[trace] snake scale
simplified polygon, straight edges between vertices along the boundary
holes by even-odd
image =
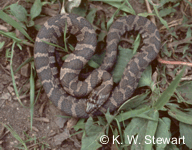
[[[91,58],[95,51],[97,41],[95,32],[92,26],[85,18],[72,14],[65,14],[63,15],[58,15],[49,19],[39,31],[35,41],[34,54],[35,66],[39,77],[43,85],[45,91],[48,97],[52,102],[57,107],[68,115],[79,118],[87,118],[90,116],[100,115],[109,108],[110,112],[115,110],[126,100],[132,95],[137,86],[142,73],[152,60],[156,58],[160,48],[160,36],[158,30],[154,24],[146,18],[139,16],[130,15],[121,17],[112,24],[107,35],[107,40],[106,53],[103,62],[99,68],[94,70],[84,81],[78,81],[78,76],[83,67]],[[116,60],[118,42],[119,42],[121,36],[128,31],[137,31],[141,34],[143,41],[143,45],[133,58],[130,60],[125,69],[122,77],[119,83],[116,87],[113,87],[113,82],[110,73],[108,73],[112,68]],[[58,70],[56,65],[57,61],[55,57],[55,47],[45,42],[48,42],[58,44],[58,38],[61,37],[65,30],[65,26],[67,26],[67,32],[76,36],[77,42],[74,52],[70,54],[64,62],[60,70]]]

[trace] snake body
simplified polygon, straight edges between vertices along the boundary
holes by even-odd
[[[94,52],[96,45],[96,34],[91,24],[87,22],[84,18],[73,14],[65,14],[63,15],[58,15],[49,19],[40,30],[36,38],[34,52],[35,65],[39,77],[42,82],[45,91],[48,97],[53,103],[56,106],[70,116],[81,118],[86,118],[90,116],[100,115],[109,108],[110,112],[114,111],[116,109],[126,100],[132,95],[137,86],[142,73],[152,60],[156,58],[160,48],[160,35],[155,25],[146,18],[132,15],[121,17],[112,24],[107,35],[107,41],[106,54],[100,67],[92,72],[90,76],[84,81],[78,81],[78,75],[83,67],[90,59]],[[130,60],[125,69],[122,77],[118,85],[114,89],[112,83],[112,79],[108,71],[111,70],[116,60],[118,42],[123,34],[128,31],[132,31],[133,30],[137,31],[141,34],[143,41],[143,45],[134,57]],[[75,35],[78,41],[74,52],[68,56],[59,72],[56,66],[55,51],[55,47],[46,43],[47,42],[58,44],[58,38],[61,37],[65,30],[65,26],[67,26],[67,32]],[[95,87],[99,84],[99,87]],[[89,95],[87,100],[87,95]]]

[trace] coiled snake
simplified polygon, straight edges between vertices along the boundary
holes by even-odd
[[[39,77],[42,82],[45,92],[53,104],[70,116],[81,118],[86,118],[90,116],[100,115],[109,108],[111,112],[118,108],[122,103],[130,97],[137,86],[142,73],[152,60],[156,58],[160,48],[160,35],[155,25],[147,19],[143,17],[133,15],[121,17],[112,24],[107,35],[107,44],[106,53],[102,65],[97,69],[95,69],[85,81],[78,81],[78,75],[83,67],[90,59],[94,52],[96,45],[96,41],[97,41],[95,32],[91,24],[87,22],[84,18],[73,14],[66,14],[53,17],[46,22],[39,32],[36,38],[34,52],[35,65]],[[127,31],[131,31],[132,30],[138,31],[141,35],[143,40],[143,45],[134,57],[130,60],[125,69],[121,80],[117,86],[113,89],[113,83],[111,75],[108,72],[113,66],[115,62],[117,53],[117,46],[121,36]],[[74,52],[68,56],[60,71],[56,68],[55,47],[45,42],[49,42],[58,44],[58,38],[61,37],[64,32],[66,24],[67,26],[67,32],[75,35],[78,41]]]

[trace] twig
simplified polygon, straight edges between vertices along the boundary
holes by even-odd
[[[159,62],[163,64],[167,64],[178,65],[182,65],[191,66],[192,68],[192,63],[180,61],[172,61],[164,60],[158,56],[158,62]],[[152,11],[149,4],[148,0],[145,0],[146,5],[147,7],[148,13],[152,13]],[[156,25],[155,19],[154,16],[149,16],[152,18],[150,20]],[[168,45],[171,46],[171,45],[172,44]],[[183,42],[182,40],[181,42]]]
[[[168,27],[170,28],[176,26],[178,26],[182,24],[183,18],[175,20],[174,20],[168,23]],[[161,33],[162,32],[164,32],[162,31],[167,29],[165,28],[167,27],[163,26],[159,29]]]
[[[148,13],[152,13],[152,11],[149,4],[148,0],[145,0],[145,1],[147,8]],[[154,16],[150,16],[150,20],[156,25],[156,22]]]
[[[180,61],[172,61],[164,60],[161,58],[159,56],[157,60],[159,60],[157,61],[163,64],[177,65],[183,65],[192,67],[192,63]]]
[[[5,72],[9,75],[11,76],[11,73],[5,69],[2,65],[1,63],[0,66],[3,70]]]
[[[10,5],[8,4],[12,1],[8,1],[3,5],[2,9],[3,9],[8,5]],[[3,3],[3,2],[2,1],[2,3]]]
[[[178,41],[174,41],[174,42],[168,44],[168,48],[174,47],[180,45],[181,44],[188,43],[192,43],[192,37],[189,37]]]
[[[2,100],[1,104],[0,105],[0,109],[4,103],[6,100]]]

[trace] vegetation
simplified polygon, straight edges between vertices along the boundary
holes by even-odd
[[[161,51],[157,59],[144,72],[139,82],[137,93],[123,104],[114,114],[107,113],[103,116],[97,116],[96,118],[80,119],[74,127],[76,134],[83,132],[81,150],[96,149],[108,146],[110,149],[116,147],[116,149],[147,150],[153,149],[162,150],[175,149],[173,150],[186,149],[192,149],[192,101],[191,96],[192,82],[191,77],[192,55],[191,51],[192,43],[192,27],[191,23],[192,11],[192,4],[190,0],[159,0],[159,4],[155,4],[151,1],[138,0],[139,5],[144,7],[147,6],[147,10],[141,13],[131,0],[90,0],[88,1],[82,0],[81,3],[66,5],[68,12],[78,14],[86,18],[94,27],[97,33],[98,39],[98,48],[103,50],[106,42],[105,39],[108,29],[117,17],[132,14],[147,17],[154,21],[159,29],[162,41]],[[10,62],[11,70],[10,68],[14,88],[18,101],[25,107],[20,99],[20,95],[30,93],[30,113],[31,129],[33,124],[33,117],[35,104],[42,89],[40,88],[36,94],[35,84],[36,74],[32,56],[28,59],[14,72],[12,66],[12,60],[14,53],[14,48],[17,47],[24,52],[23,45],[33,49],[34,37],[28,32],[31,27],[36,31],[41,27],[35,24],[36,19],[43,16],[42,9],[56,3],[56,1],[26,0],[28,3],[32,3],[32,7],[28,10],[19,3],[9,5],[0,10],[0,18],[22,33],[26,39],[21,39],[16,36],[15,32],[11,32],[0,31],[0,35],[11,39],[12,45],[6,49],[6,57]],[[132,43],[131,48],[124,47],[125,44],[120,44],[117,64],[112,72],[115,84],[120,81],[124,68],[127,63],[136,52],[142,40],[139,36],[131,36],[129,41],[124,36],[121,42],[126,43]],[[14,75],[19,69],[29,63],[31,70],[29,80],[30,86],[30,90],[24,93],[20,90],[18,90],[15,82]],[[14,137],[20,142],[19,149],[29,149],[32,147],[28,143],[36,144],[36,138],[29,138],[30,142],[21,139],[10,126],[5,125]],[[105,52],[97,52],[88,63],[87,68],[97,68],[101,63]],[[72,43],[65,43],[65,48],[72,51]],[[42,150],[48,145],[42,142],[38,142]],[[5,42],[0,42],[0,48],[3,48]],[[101,9],[103,4],[107,8],[106,11]],[[107,10],[114,14],[106,14]],[[166,139],[171,142],[162,142]],[[137,140],[135,144],[133,140]]]

